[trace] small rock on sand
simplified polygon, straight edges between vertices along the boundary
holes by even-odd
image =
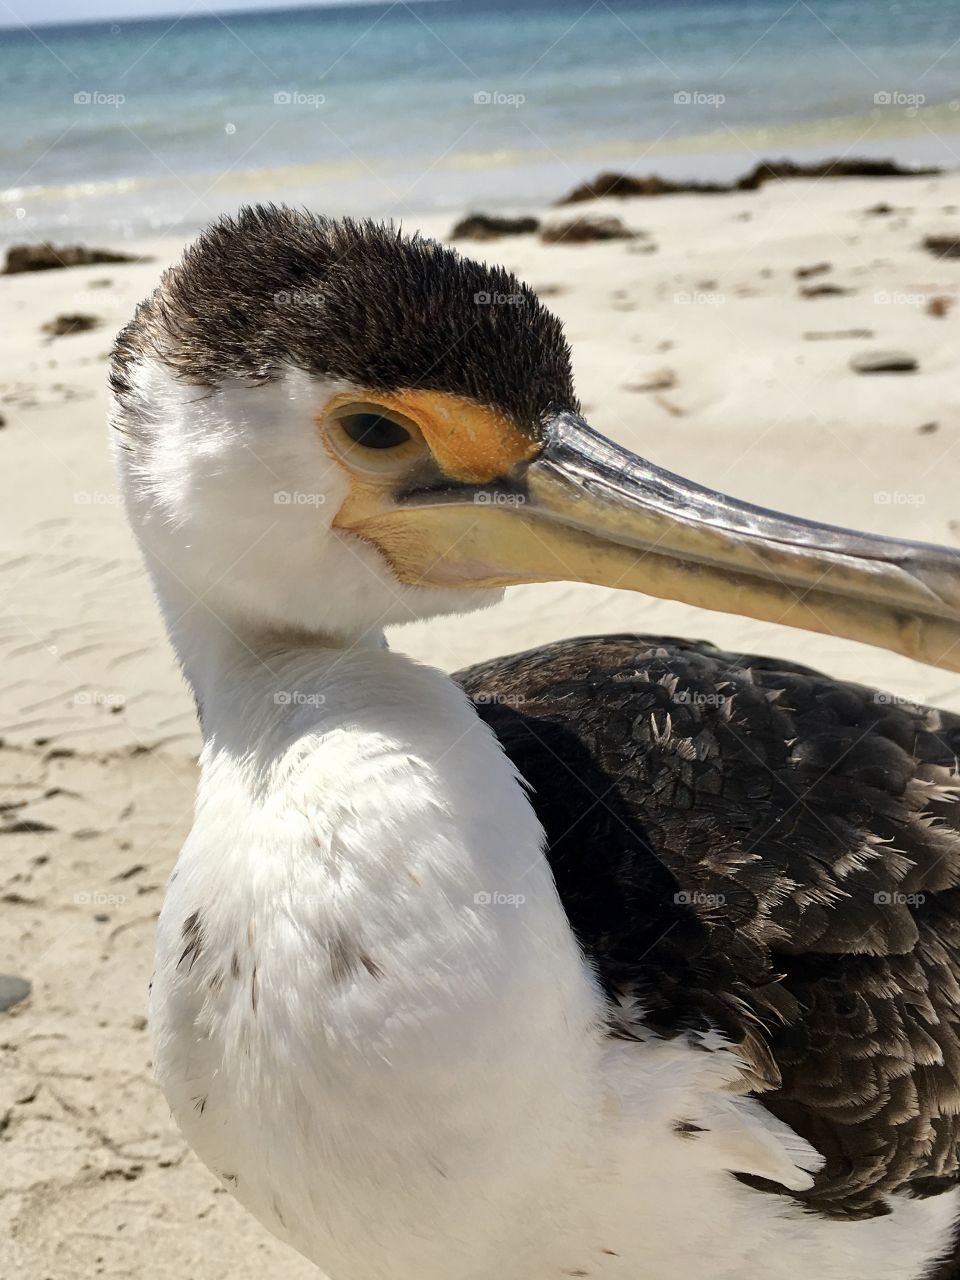
[[[851,359],[850,366],[855,372],[862,374],[911,373],[918,371],[919,363],[916,357],[904,352],[886,351],[873,351],[859,354]]]
[[[0,974],[0,1012],[4,1011],[24,1000],[30,995],[32,987],[29,981],[21,977],[14,975]]]
[[[100,249],[91,249],[81,245],[58,247],[48,243],[12,245],[8,248],[4,274],[10,274],[104,263],[125,263],[142,262],[148,259]]]
[[[937,295],[928,299],[925,310],[928,315],[937,318],[941,318],[945,317],[955,304],[956,300],[952,297],[943,295]]]
[[[594,217],[582,216],[569,221],[546,226],[541,230],[540,238],[543,243],[552,244],[581,244],[595,241],[632,240],[641,238],[642,233],[629,229],[618,217]]]
[[[652,371],[644,381],[627,385],[626,390],[637,392],[659,392],[673,388],[676,384],[676,376],[673,370],[665,368]]]
[[[796,268],[794,274],[797,279],[806,279],[829,272],[832,268],[832,264],[828,262],[824,261],[809,266],[805,266]]]
[[[929,252],[939,258],[946,259],[960,258],[960,234],[954,233],[939,235],[927,235],[923,241],[923,247]]]
[[[450,239],[458,239],[491,240],[506,236],[536,233],[539,228],[539,220],[531,216],[512,217],[475,213],[466,216],[455,225],[450,233]]]
[[[17,834],[40,834],[52,832],[57,828],[39,820],[25,818],[17,820],[5,820],[0,827],[0,835]]]
[[[850,328],[852,329],[829,331],[808,331],[803,334],[804,340],[814,341],[827,340],[855,339],[866,340],[874,337],[874,331],[866,328]]]
[[[846,296],[851,294],[853,290],[834,284],[823,283],[819,284],[801,287],[799,291],[800,296],[808,299],[829,296]]]
[[[42,326],[42,331],[53,337],[67,336],[96,328],[100,324],[99,319],[95,316],[83,313],[60,314]]]

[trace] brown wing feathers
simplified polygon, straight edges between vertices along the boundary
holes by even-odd
[[[610,992],[612,1027],[623,1033],[616,1010],[637,1007],[646,1025],[668,1035],[719,1027],[749,1062],[747,1083],[773,1112],[825,1154],[826,1166],[803,1199],[822,1212],[854,1218],[886,1212],[885,1193],[933,1194],[953,1184],[960,1168],[960,810],[954,802],[960,719],[768,659],[748,658],[680,640],[614,636],[565,642],[472,668],[458,678],[534,790],[533,800],[547,833],[551,865],[572,926]]]

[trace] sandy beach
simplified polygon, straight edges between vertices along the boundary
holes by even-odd
[[[0,1275],[34,1280],[251,1278],[275,1271],[290,1280],[316,1273],[246,1216],[187,1149],[151,1081],[145,1006],[154,926],[167,876],[190,821],[198,738],[191,699],[181,681],[117,498],[105,424],[107,359],[113,336],[182,245],[165,238],[121,246],[150,259],[0,277],[0,484],[2,488],[0,664],[4,672],[0,706],[0,971],[31,981],[32,995],[0,1016],[0,1234],[14,1243]],[[534,234],[457,244],[463,252],[506,265],[537,289],[566,325],[585,414],[597,429],[670,469],[750,501],[804,516],[903,537],[960,546],[960,386],[955,373],[960,326],[960,257],[939,256],[923,246],[926,236],[960,236],[960,173],[932,177],[771,182],[754,192],[605,200],[540,211],[544,225],[579,216],[620,217],[636,238],[589,244],[545,244]],[[395,629],[390,644],[445,669],[567,636],[625,630],[709,639],[728,648],[792,658],[903,697],[960,710],[960,678],[871,648],[599,588],[559,585],[518,588],[487,614]],[[86,331],[50,337],[43,326],[78,312],[96,319]],[[446,239],[453,220],[434,214],[403,226]],[[901,373],[861,370],[893,357]]]

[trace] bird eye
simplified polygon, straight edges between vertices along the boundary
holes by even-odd
[[[400,446],[411,439],[411,433],[402,425],[391,418],[375,413],[355,413],[338,418],[340,425],[351,441],[364,448],[379,450],[391,449]]]

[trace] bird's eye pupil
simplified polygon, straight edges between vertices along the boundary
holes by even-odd
[[[387,449],[397,447],[410,439],[410,433],[403,425],[388,417],[373,413],[359,413],[341,417],[340,423],[347,436],[355,443],[365,448],[374,449]]]

